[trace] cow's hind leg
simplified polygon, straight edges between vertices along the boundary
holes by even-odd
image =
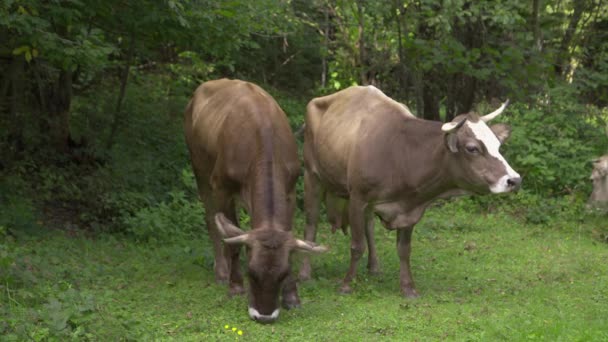
[[[340,293],[348,293],[352,292],[350,284],[356,275],[357,265],[361,257],[365,251],[365,239],[366,209],[367,206],[365,202],[357,198],[351,197],[349,204],[349,221],[351,229],[351,260],[349,269],[340,288]]]
[[[307,169],[305,169],[304,176],[304,189],[305,187],[304,199],[306,223],[304,237],[305,241],[315,242],[317,226],[319,215],[319,208],[323,190],[318,180],[314,174]],[[306,255],[303,255],[299,275],[299,279],[303,281],[311,279],[311,265],[310,256]]]
[[[413,230],[413,225],[408,227],[402,228],[397,230],[397,248],[400,261],[400,285],[402,294],[407,297],[414,298],[419,296],[415,288],[415,286],[411,272],[410,264],[411,244],[411,238]]]
[[[375,245],[374,232],[374,216],[370,211],[366,220],[366,225],[365,230],[368,249],[368,262],[367,266],[369,274],[374,275],[379,275],[380,271],[376,249]]]

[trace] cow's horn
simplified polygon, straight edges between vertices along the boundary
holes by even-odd
[[[223,240],[225,244],[231,245],[248,244],[249,242],[249,234],[241,234],[243,235],[234,236],[236,237],[227,238]]]
[[[466,119],[464,119],[459,122],[454,122],[454,121],[443,124],[441,130],[446,133],[450,133],[455,131],[461,127],[466,121]]]
[[[498,109],[493,112],[481,117],[481,120],[485,122],[489,122],[502,113],[509,103],[509,99],[507,99]]]
[[[296,248],[299,250],[309,252],[319,253],[323,253],[327,251],[328,249],[327,247],[320,245],[316,245],[313,243],[309,243],[309,242],[298,239],[296,239]]]

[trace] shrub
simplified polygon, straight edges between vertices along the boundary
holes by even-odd
[[[576,190],[589,191],[590,185],[588,178],[591,170],[589,161],[604,152],[608,144],[603,128],[598,125],[595,117],[601,114],[596,108],[578,104],[568,93],[564,94],[564,88],[555,88],[546,101],[533,108],[527,108],[523,105],[513,105],[505,117],[512,126],[513,130],[512,137],[504,146],[506,159],[523,177],[523,187],[532,192],[551,196],[571,193]]]
[[[175,241],[181,239],[194,237],[201,234],[202,230],[204,214],[202,206],[198,201],[188,200],[184,191],[174,191],[169,193],[169,200],[150,207],[143,207],[131,216],[124,217],[123,222],[126,232],[133,235],[139,241],[153,242],[160,241]]]
[[[33,202],[28,194],[28,187],[24,179],[18,175],[2,176],[0,183],[0,227],[4,227],[5,232],[8,231],[16,232],[21,231],[26,231],[37,227],[37,218],[38,214]]]

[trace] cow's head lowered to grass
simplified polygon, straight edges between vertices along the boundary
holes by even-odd
[[[494,112],[481,117],[473,113],[459,115],[453,121],[443,125],[442,130],[445,134],[446,146],[450,151],[455,162],[451,163],[452,169],[459,187],[478,193],[490,192],[495,193],[501,193],[515,190],[521,185],[521,176],[514,171],[499,151],[500,146],[510,135],[510,127],[505,124],[499,124],[488,126],[487,123],[503,112],[507,105],[508,101]]]
[[[270,323],[276,320],[279,314],[279,296],[284,282],[291,273],[289,258],[292,252],[298,251],[312,253],[326,252],[327,248],[323,246],[318,246],[302,240],[294,238],[291,232],[271,227],[256,229],[246,232],[237,227],[220,212],[215,217],[216,224],[224,239],[224,243],[230,245],[245,245],[247,249],[247,273],[249,281],[249,314],[252,319],[262,323]]]

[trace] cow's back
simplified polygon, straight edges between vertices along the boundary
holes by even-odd
[[[348,164],[354,150],[362,146],[369,145],[371,141],[378,137],[372,136],[392,127],[398,127],[403,121],[414,117],[405,106],[389,98],[376,88],[372,86],[355,86],[328,96],[314,99],[308,104],[306,120],[306,137],[305,156],[313,171],[321,174],[327,186],[333,187],[335,191],[341,192],[347,188]]]
[[[261,88],[251,83],[238,80],[221,79],[207,82],[198,87],[186,111],[185,126],[187,144],[194,158],[199,159],[199,168],[207,174],[211,173],[218,159],[224,163],[223,167],[237,177],[246,177],[252,163],[261,158],[268,158],[291,174],[298,171],[297,149],[294,137],[285,115],[273,98]]]

